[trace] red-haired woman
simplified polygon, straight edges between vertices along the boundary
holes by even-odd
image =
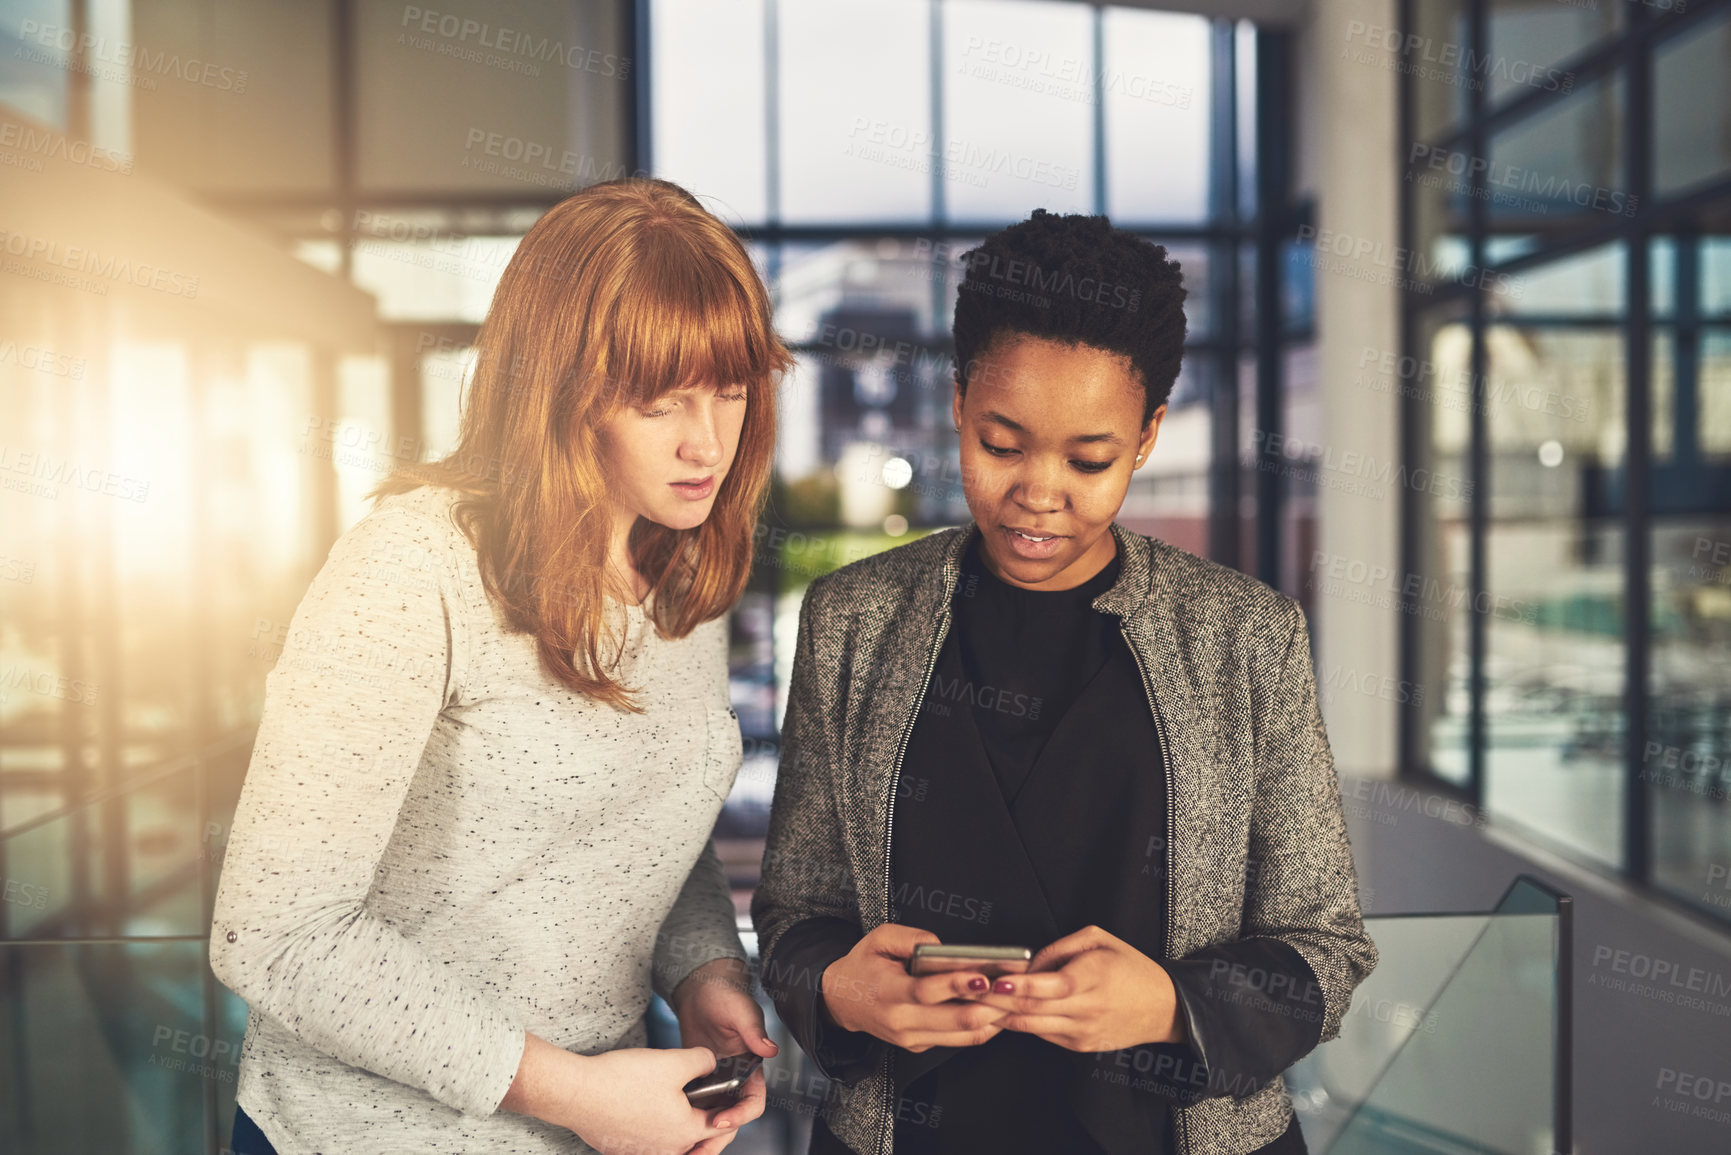
[[[767,294],[739,240],[682,188],[660,180],[598,184],[560,203],[534,224],[504,272],[483,328],[458,446],[447,459],[388,477],[371,512],[338,540],[296,613],[268,689],[214,909],[211,966],[251,1007],[239,1072],[235,1152],[718,1152],[765,1104],[761,1073],[734,1107],[710,1113],[689,1106],[681,1087],[725,1053],[774,1054],[750,990],[726,880],[707,838],[741,761],[741,738],[728,696],[725,613],[743,589],[775,439],[774,384],[791,360],[773,330]],[[643,1015],[654,990],[670,999],[686,1049],[647,1050]]]

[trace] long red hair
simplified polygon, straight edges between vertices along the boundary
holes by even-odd
[[[544,666],[567,687],[624,709],[640,709],[613,672],[623,639],[612,635],[605,616],[605,569],[611,520],[598,425],[617,405],[648,407],[669,390],[702,381],[747,388],[746,414],[736,455],[701,526],[677,531],[640,518],[629,539],[633,563],[652,587],[649,616],[662,636],[679,637],[725,612],[740,596],[750,572],[754,527],[767,491],[776,435],[775,389],[793,359],[774,330],[768,295],[739,238],[683,188],[665,180],[632,178],[595,184],[553,206],[526,234],[503,273],[477,340],[477,359],[461,412],[458,445],[448,457],[392,473],[373,491],[374,498],[435,483],[461,491],[456,517],[477,551],[482,580],[514,628],[534,634]]]

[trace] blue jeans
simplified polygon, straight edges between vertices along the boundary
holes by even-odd
[[[254,1121],[237,1105],[230,1149],[233,1155],[277,1155],[275,1148]]]

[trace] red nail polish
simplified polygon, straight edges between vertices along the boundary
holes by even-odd
[[[978,992],[985,991],[989,985],[983,977],[976,977],[968,981],[968,989]]]
[[[1008,980],[1004,979],[1000,979],[994,985],[993,989],[995,993],[1009,994],[1014,992],[1014,984]]]

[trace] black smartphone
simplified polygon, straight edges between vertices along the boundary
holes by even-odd
[[[1031,962],[1032,951],[1026,947],[920,943],[916,945],[907,965],[908,973],[918,976],[967,970],[978,971],[990,978],[1026,972]]]
[[[700,1109],[709,1110],[729,1106],[736,1102],[745,1083],[761,1063],[761,1056],[749,1053],[719,1057],[714,1071],[693,1079],[683,1087],[689,1104]]]

